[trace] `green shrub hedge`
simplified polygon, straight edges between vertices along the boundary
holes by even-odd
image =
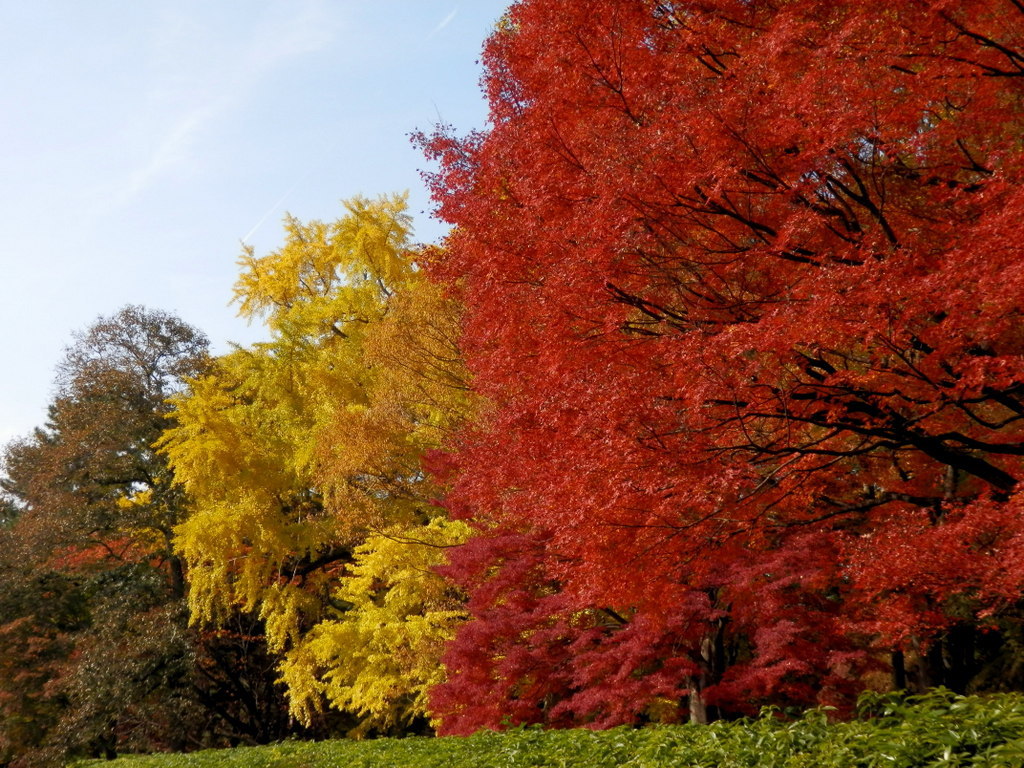
[[[921,696],[867,694],[861,699],[858,717],[850,722],[830,722],[825,711],[812,711],[795,720],[787,720],[768,709],[755,719],[707,725],[657,726],[639,729],[545,731],[535,728],[519,728],[501,733],[483,732],[467,738],[415,738],[362,741],[286,742],[270,746],[190,753],[123,757],[115,761],[90,761],[78,764],[79,768],[351,768],[717,768],[893,768],[964,766],[1007,768],[1024,767],[1024,694],[1004,694],[981,697],[962,697],[940,690]]]

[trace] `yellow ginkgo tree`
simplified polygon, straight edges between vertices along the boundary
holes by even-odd
[[[435,571],[449,547],[465,539],[468,530],[430,502],[439,493],[422,467],[422,458],[467,418],[471,404],[458,346],[458,307],[418,267],[429,251],[412,247],[404,196],[347,200],[345,215],[331,223],[285,219],[285,246],[262,258],[247,248],[235,294],[243,317],[265,320],[271,339],[223,355],[174,402],[174,425],[160,442],[177,479],[194,499],[194,510],[177,531],[177,547],[188,566],[191,606],[197,621],[215,622],[235,608],[257,612],[265,622],[269,647],[281,655],[281,674],[295,715],[306,722],[325,704],[359,716],[362,729],[398,729],[426,717],[425,691],[438,681],[441,648],[463,616],[459,597]]]

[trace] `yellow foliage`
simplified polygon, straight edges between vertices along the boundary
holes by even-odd
[[[426,692],[444,678],[439,660],[445,643],[453,636],[456,624],[466,618],[460,600],[434,569],[444,562],[444,549],[464,541],[470,532],[464,523],[436,520],[415,530],[399,526],[371,536],[357,548],[349,577],[339,582],[333,592],[333,600],[348,607],[338,619],[321,622],[292,649],[282,665],[282,680],[289,686],[293,714],[307,722],[323,698],[342,710],[352,711],[364,717],[363,728],[373,726],[386,729],[427,710]]]
[[[388,298],[410,280],[415,268],[407,253],[411,220],[406,211],[405,195],[397,195],[372,201],[357,197],[344,204],[349,214],[331,224],[315,221],[305,224],[291,216],[285,218],[286,247],[261,258],[256,256],[251,247],[247,247],[239,263],[245,268],[235,288],[235,298],[240,304],[240,314],[250,319],[266,315],[270,328],[284,335],[311,335],[340,333],[342,325],[349,334],[361,323],[371,322],[385,311]]]
[[[416,267],[403,196],[369,200],[358,198],[346,203],[347,214],[331,224],[285,219],[285,246],[261,258],[246,248],[235,296],[244,317],[265,319],[271,340],[223,355],[174,402],[174,424],[159,442],[176,476],[194,502],[194,512],[176,529],[176,547],[189,566],[190,606],[197,621],[216,621],[229,606],[243,606],[264,618],[269,647],[283,654],[282,673],[296,715],[307,718],[326,702],[363,715],[367,724],[391,724],[425,713],[424,690],[438,680],[440,650],[461,610],[433,568],[443,562],[444,550],[466,534],[429,502],[438,494],[423,471],[421,459],[467,417],[471,404],[458,348],[458,307]]]
[[[125,510],[130,510],[134,508],[143,507],[147,506],[153,503],[153,488],[147,488],[146,489],[131,493],[129,496],[123,496],[118,498],[116,503],[119,508]]]

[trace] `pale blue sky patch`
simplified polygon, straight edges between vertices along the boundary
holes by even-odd
[[[130,4],[117,0],[0,0],[0,273],[3,280],[0,325],[0,441],[25,433],[44,419],[54,368],[73,332],[131,302],[171,311],[208,333],[217,351],[258,338],[261,332],[238,319],[230,300],[243,238],[261,254],[280,245],[285,210],[303,219],[337,217],[343,197],[409,191],[419,240],[436,241],[445,228],[425,215],[432,208],[418,172],[427,164],[409,141],[409,133],[435,125],[438,111],[461,132],[485,126],[486,109],[478,83],[480,47],[507,5],[503,0],[483,0],[455,5],[449,0],[155,0]]]

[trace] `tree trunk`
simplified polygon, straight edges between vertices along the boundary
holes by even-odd
[[[894,650],[891,655],[892,674],[893,686],[895,690],[905,690],[907,686],[907,680],[904,654],[902,650]]]

